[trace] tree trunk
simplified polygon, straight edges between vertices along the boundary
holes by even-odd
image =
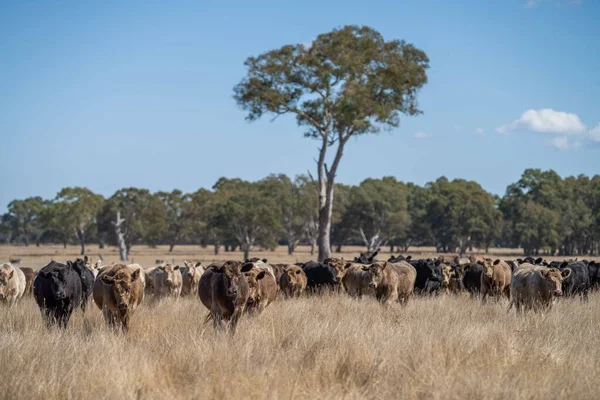
[[[293,255],[295,249],[295,245],[291,242],[288,242],[288,255]]]
[[[67,241],[63,242],[63,248],[66,249],[67,247],[67,242],[65,242]]]
[[[169,245],[169,251],[170,253],[174,251],[173,250],[175,246],[175,244],[173,243]]]
[[[327,258],[331,258],[330,241],[331,218],[332,210],[331,203],[326,202],[323,206],[319,211],[319,232],[317,240],[318,248],[318,261],[321,262]]]
[[[119,249],[120,259],[122,261],[127,261],[128,257],[128,251],[130,246],[127,245],[125,239],[124,234],[121,228],[122,224],[125,220],[120,217],[120,211],[117,211],[117,216],[116,221],[113,221],[112,223],[114,227],[117,238],[118,245]]]
[[[311,256],[314,255],[315,247],[316,243],[313,241],[311,241],[310,244],[310,252]]]
[[[219,242],[215,242],[214,245],[214,254],[217,255],[219,254],[220,244]]]
[[[243,252],[243,258],[244,260],[248,260],[249,258],[250,247],[252,247],[248,244],[244,244],[240,246]]]
[[[337,244],[336,249],[336,253],[341,253],[342,251],[342,244]]]

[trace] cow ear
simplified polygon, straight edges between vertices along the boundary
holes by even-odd
[[[564,261],[560,266],[560,268],[564,268],[568,266],[569,263],[566,261]]]
[[[571,269],[570,268],[566,268],[561,271],[561,274],[563,278],[564,279],[569,277],[571,273]]]
[[[174,270],[178,270],[181,268],[179,267],[181,266],[177,265],[172,269]]]
[[[499,264],[501,260],[500,259],[496,259],[493,264],[494,265],[495,265]]]
[[[381,270],[383,270],[387,267],[388,263],[386,261],[381,268]]]
[[[201,262],[197,262],[195,265],[195,267],[198,267],[202,265],[202,263]]]
[[[436,267],[440,265],[441,264],[441,260],[439,259],[437,260],[436,260],[434,264]]]
[[[539,264],[543,262],[543,258],[540,257],[534,261],[536,262],[534,263]]]
[[[101,281],[107,284],[110,284],[114,282],[114,281],[113,277],[104,275],[101,275],[100,277]]]
[[[253,263],[250,262],[245,264],[241,267],[241,272],[247,272],[251,270],[254,266]]]
[[[352,265],[352,263],[346,263],[344,267],[344,269],[347,269],[351,267]]]
[[[406,261],[410,261],[412,258],[412,256],[410,255],[405,258]]]
[[[364,271],[369,271],[369,266],[365,265],[363,265],[361,269]]]
[[[297,269],[295,273],[298,275],[301,274],[302,270],[300,268],[298,271]]]
[[[16,270],[12,269],[8,276],[9,281],[13,276],[14,274],[14,271]]]
[[[257,280],[260,280],[264,278],[266,273],[263,269],[256,277]]]
[[[84,257],[84,262],[87,263],[88,263],[89,260],[87,255],[85,256]]]
[[[131,275],[131,280],[132,282],[138,280],[141,274],[141,269],[137,268]]]
[[[261,260],[264,262],[262,263],[266,263],[269,261],[265,258]]]

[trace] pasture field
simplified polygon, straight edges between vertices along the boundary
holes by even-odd
[[[195,297],[156,302],[148,298],[132,318],[130,331],[126,336],[107,331],[100,311],[92,301],[85,315],[79,309],[75,312],[66,331],[47,330],[32,297],[24,298],[15,308],[0,307],[0,397],[8,399],[186,399],[190,398],[323,399],[401,398],[412,399],[551,399],[555,398],[596,399],[600,390],[600,293],[594,292],[586,304],[574,299],[561,299],[549,314],[519,316],[506,312],[508,300],[485,304],[465,296],[414,297],[407,306],[382,307],[372,298],[355,300],[342,293],[275,301],[262,315],[242,318],[235,336],[216,331],[203,321],[208,312]],[[39,247],[0,247],[0,258],[22,257],[22,266],[42,267],[53,256],[56,260],[73,259],[79,248]],[[165,248],[151,249],[139,246],[132,256],[134,261],[150,267],[156,258],[213,260],[212,250],[182,246],[171,256],[164,253]],[[273,261],[292,261],[281,248],[277,253],[252,253]],[[358,248],[348,248],[347,258],[357,253]],[[105,260],[110,262],[111,249],[106,249]],[[219,258],[234,258],[231,253],[222,253]],[[301,261],[311,258],[301,252],[298,256]],[[96,256],[95,245],[88,254]]]

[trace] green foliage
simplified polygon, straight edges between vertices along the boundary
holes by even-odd
[[[416,99],[417,92],[427,81],[426,71],[429,61],[425,53],[412,45],[399,40],[385,41],[380,33],[366,26],[346,26],[318,36],[309,47],[301,44],[286,46],[246,59],[247,75],[234,89],[236,102],[248,113],[247,119],[253,121],[266,114],[295,114],[299,125],[306,128],[305,136],[320,138],[325,131],[335,141],[338,133],[350,131],[359,134],[379,131],[380,125],[398,127],[400,114],[414,115],[420,113]]]
[[[37,197],[30,197],[23,200],[15,200],[8,204],[8,214],[5,219],[10,222],[14,235],[15,240],[21,241],[27,245],[33,241],[37,241],[43,231],[42,214],[45,207],[44,199]]]

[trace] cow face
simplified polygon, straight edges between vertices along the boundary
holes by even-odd
[[[376,289],[380,285],[383,279],[383,275],[384,271],[387,266],[387,262],[383,263],[376,263],[369,266],[362,266],[362,270],[369,273],[369,288]]]
[[[14,276],[14,269],[10,269],[1,268],[0,271],[0,300],[3,300],[10,295],[11,295],[14,290],[9,289],[8,287],[8,283],[10,279]]]
[[[138,269],[130,274],[121,275],[117,278],[113,277],[107,277],[103,276],[101,279],[106,284],[111,285],[116,302],[116,306],[120,313],[124,315],[128,312],[129,306],[133,301],[132,284],[140,278],[141,271]]]
[[[174,266],[167,264],[168,265],[158,266],[155,273],[161,275],[164,280],[164,282],[168,288],[174,288],[176,285],[176,280],[174,276],[179,269],[179,266]]]
[[[334,276],[335,283],[340,283],[345,273],[347,266],[346,268],[347,263],[342,259],[334,258],[330,258],[323,261],[323,265],[331,269]]]
[[[229,261],[220,266],[213,266],[213,271],[223,275],[223,284],[225,287],[225,293],[227,297],[236,299],[241,281],[245,280],[243,273],[250,271],[253,267],[253,263],[247,263],[242,266],[241,263],[233,261]]]
[[[562,296],[562,284],[563,280],[569,277],[571,273],[571,268],[566,268],[562,270],[559,270],[551,268],[547,268],[542,271],[542,275],[545,280],[546,288],[552,295],[557,297]]]
[[[447,265],[443,265],[442,270],[443,274],[442,287],[444,288],[448,288],[450,284],[450,282],[454,275],[454,270],[451,266]]]
[[[283,274],[284,274],[288,277],[288,281],[293,285],[294,285],[298,282],[299,278],[302,273],[302,269],[300,267],[296,266],[289,266],[283,270]]]
[[[265,277],[266,271],[262,270],[258,270],[257,268],[253,268],[253,269],[249,271],[244,273],[248,284],[249,292],[249,297],[246,304],[251,305],[260,302],[261,298],[259,288],[259,281]]]

